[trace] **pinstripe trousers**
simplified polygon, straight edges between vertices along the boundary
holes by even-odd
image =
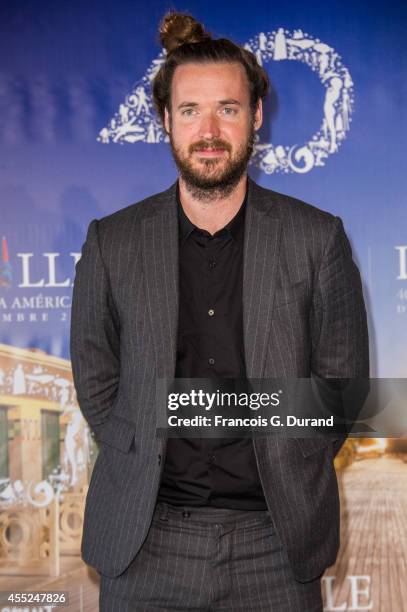
[[[163,503],[157,503],[148,534],[139,552],[123,573],[113,579],[101,574],[99,602],[99,612],[187,611],[274,612],[323,612],[320,578],[306,583],[300,583],[293,578],[287,555],[281,545],[268,511],[247,511],[208,507],[178,507]]]

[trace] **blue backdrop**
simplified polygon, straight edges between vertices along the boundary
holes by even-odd
[[[169,186],[177,177],[170,150],[151,112],[148,82],[163,55],[157,37],[157,24],[167,9],[188,10],[216,36],[225,36],[251,48],[268,70],[274,86],[261,138],[250,173],[261,185],[298,197],[342,217],[362,276],[370,326],[372,376],[407,377],[407,236],[406,177],[403,135],[406,125],[406,62],[405,41],[407,5],[357,0],[351,3],[315,1],[311,2],[214,4],[198,1],[176,6],[155,0],[148,4],[124,1],[57,2],[28,0],[23,3],[3,1],[0,11],[0,184],[2,255],[0,266],[0,342],[20,347],[38,347],[54,355],[69,358],[70,301],[75,267],[90,219],[101,217]]]

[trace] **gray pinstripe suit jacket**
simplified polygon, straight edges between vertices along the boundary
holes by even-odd
[[[143,544],[151,521],[165,455],[165,441],[156,437],[155,377],[173,377],[175,369],[178,305],[178,221],[174,183],[169,189],[98,220],[92,219],[76,270],[73,294],[71,333],[71,353],[74,381],[80,408],[100,444],[86,500],[82,546],[83,560],[108,576],[117,576],[126,568]],[[247,212],[245,220],[243,290],[244,342],[248,378],[297,377],[369,377],[367,322],[360,278],[341,219],[308,204],[263,188],[249,178]],[[271,517],[286,549],[296,578],[303,582],[318,576],[335,561],[339,542],[339,499],[333,459],[343,440],[319,438],[285,439],[267,436],[253,439],[260,476]]]

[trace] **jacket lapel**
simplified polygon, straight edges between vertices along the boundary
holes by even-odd
[[[179,299],[178,292],[178,222],[176,200],[176,182],[168,190],[160,194],[159,198],[152,206],[152,214],[143,220],[142,239],[143,264],[146,293],[147,308],[150,319],[157,364],[157,378],[173,378],[175,373],[177,342],[178,308]]]
[[[262,378],[265,364],[270,331],[272,310],[278,266],[281,223],[279,219],[272,216],[273,208],[270,204],[270,195],[249,178],[247,207],[245,221],[243,284],[243,319],[246,374],[248,378]]]

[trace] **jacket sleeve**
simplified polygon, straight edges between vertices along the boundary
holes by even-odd
[[[90,222],[80,258],[75,267],[75,277],[73,291],[70,337],[70,348],[73,378],[79,406],[83,415],[97,439],[102,428],[107,419],[118,389],[120,368],[120,334],[119,325],[112,298],[108,275],[101,254],[98,235],[98,220],[94,219]]]
[[[369,348],[367,319],[359,270],[352,258],[351,246],[344,230],[342,221],[339,217],[335,217],[333,226],[325,247],[315,286],[311,325],[312,329],[312,374],[317,384],[322,401],[332,405],[332,397],[337,393],[338,411],[345,417],[350,406],[352,420],[356,420],[369,389],[368,379],[369,375]],[[346,406],[341,405],[343,389],[351,383],[360,391],[354,394],[358,405]],[[337,453],[347,436],[343,434],[334,439],[334,452]],[[328,379],[341,379],[341,382],[337,380],[330,383]],[[364,394],[359,394],[362,387]],[[350,379],[360,379],[355,382]]]

